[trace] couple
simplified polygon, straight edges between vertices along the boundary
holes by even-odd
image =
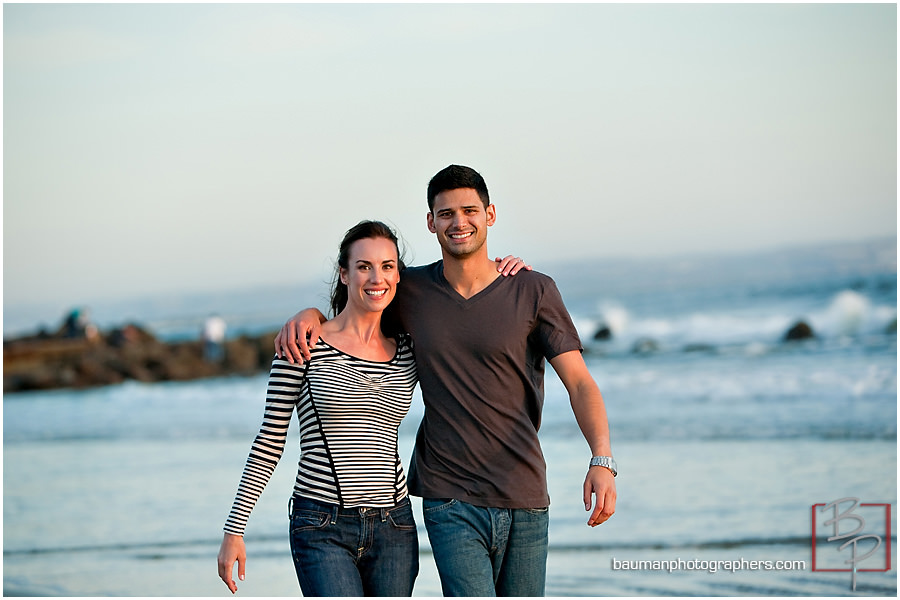
[[[379,222],[362,222],[348,232],[342,244],[331,306],[335,318],[327,322],[315,308],[300,313],[279,332],[270,379],[263,425],[252,447],[227,524],[218,559],[219,575],[234,593],[233,564],[243,580],[246,556],[242,536],[249,514],[281,456],[291,413],[296,409],[300,423],[301,457],[291,505],[291,548],[303,595],[411,595],[419,564],[416,531],[397,447],[397,427],[409,408],[417,377],[426,406],[409,469],[409,493],[423,498],[423,516],[445,596],[541,596],[544,592],[548,538],[548,496],[544,461],[537,436],[542,411],[544,361],[548,360],[566,387],[576,419],[592,452],[582,494],[590,527],[606,521],[615,511],[615,472],[603,399],[583,360],[579,337],[552,279],[528,270],[513,276],[521,264],[490,261],[486,245],[487,230],[497,219],[484,179],[471,168],[451,165],[434,176],[428,185],[428,227],[442,247],[442,260],[428,266],[404,270],[393,231]]]

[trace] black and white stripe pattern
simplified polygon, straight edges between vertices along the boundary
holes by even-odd
[[[305,365],[296,365],[277,358],[273,360],[268,386],[265,413],[261,428],[253,443],[225,529],[227,533],[242,535],[251,511],[269,480],[283,452],[292,413],[296,408],[300,429],[300,457],[294,494],[347,507],[392,507],[407,495],[406,481],[397,446],[397,430],[411,403],[412,393],[417,381],[411,340],[407,334],[399,337],[396,354],[390,362],[374,362],[350,356],[321,341],[311,350],[312,359]]]

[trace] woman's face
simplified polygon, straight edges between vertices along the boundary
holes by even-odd
[[[394,243],[385,237],[359,239],[350,246],[348,268],[341,268],[341,281],[348,286],[348,309],[352,304],[354,308],[369,312],[381,312],[388,306],[395,296],[397,284],[400,278],[397,249]]]

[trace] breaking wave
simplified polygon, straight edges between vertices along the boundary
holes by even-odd
[[[582,340],[590,346],[605,347],[610,350],[631,350],[642,347],[663,350],[702,350],[739,345],[752,349],[755,344],[767,345],[780,344],[791,327],[800,322],[809,325],[815,337],[823,341],[872,336],[896,335],[896,306],[874,303],[866,296],[856,291],[847,289],[836,294],[827,305],[812,311],[792,310],[788,307],[780,307],[777,313],[762,313],[750,310],[692,312],[673,316],[635,316],[621,303],[605,302],[600,305],[594,317],[575,316],[574,320]]]

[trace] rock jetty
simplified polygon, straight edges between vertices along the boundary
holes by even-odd
[[[274,354],[273,341],[277,331],[253,337],[244,336],[224,341],[224,354],[221,360],[207,360],[203,341],[162,342],[136,324],[130,324],[106,333],[95,332],[90,336],[67,337],[62,333],[44,334],[3,341],[3,393],[58,388],[81,388],[114,384],[129,380],[145,382],[180,381],[227,375],[250,375],[268,370]]]

